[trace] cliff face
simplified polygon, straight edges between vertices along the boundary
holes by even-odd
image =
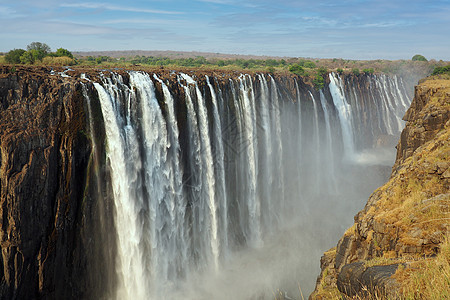
[[[56,299],[81,298],[88,296],[85,292],[89,286],[86,281],[87,252],[92,250],[95,229],[89,229],[91,234],[85,235],[86,225],[93,226],[92,215],[95,211],[87,201],[89,197],[86,185],[88,162],[91,150],[89,140],[85,133],[84,99],[81,93],[80,83],[73,80],[48,75],[49,69],[20,69],[14,72],[4,66],[0,73],[0,212],[1,220],[0,241],[2,249],[0,275],[2,279],[0,293],[2,299],[21,299],[52,298]]]
[[[311,295],[311,299],[327,299],[331,297],[338,297],[340,292],[349,296],[367,293],[400,297],[408,292],[405,281],[398,273],[406,271],[396,271],[399,265],[411,275],[421,268],[413,265],[427,257],[435,257],[439,252],[444,242],[448,239],[449,229],[448,219],[450,195],[449,191],[450,169],[449,157],[450,151],[450,79],[427,79],[416,86],[414,99],[404,118],[407,122],[397,147],[397,156],[390,180],[371,195],[364,209],[355,216],[355,223],[338,242],[337,247],[326,252],[321,260],[321,273],[318,279],[315,292]],[[427,297],[415,291],[415,297]]]

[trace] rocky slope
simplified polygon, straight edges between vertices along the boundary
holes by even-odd
[[[390,180],[372,194],[363,210],[356,215],[354,225],[348,229],[335,247],[326,252],[321,259],[321,273],[317,280],[316,289],[309,299],[328,299],[339,298],[343,295],[365,297],[380,297],[400,298],[410,294],[417,298],[429,298],[415,282],[415,292],[407,285],[415,275],[435,264],[435,260],[443,255],[448,255],[450,199],[450,78],[442,77],[423,80],[415,89],[414,99],[404,118],[407,122],[397,147],[397,156]],[[450,257],[445,256],[443,265],[439,266],[439,276],[448,276],[448,261]],[[444,283],[443,292],[450,290],[448,279]],[[439,299],[447,294],[439,294]]]

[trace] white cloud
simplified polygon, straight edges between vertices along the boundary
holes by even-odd
[[[7,19],[9,19],[18,17],[22,17],[25,16],[18,13],[13,9],[9,7],[5,6],[0,6],[0,17]]]
[[[142,13],[163,14],[183,14],[183,12],[171,11],[163,10],[147,9],[143,8],[129,7],[122,6],[112,5],[105,3],[101,3],[86,2],[82,3],[64,3],[59,6],[61,7],[74,8],[97,9],[102,9],[116,11],[138,12]]]

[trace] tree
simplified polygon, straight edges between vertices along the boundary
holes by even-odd
[[[39,42],[32,42],[27,46],[27,50],[29,51],[32,50],[36,50],[44,53],[47,54],[51,52],[51,49],[47,44]]]
[[[56,56],[59,57],[65,56],[68,57],[73,58],[73,54],[68,50],[63,48],[59,48],[55,53]]]
[[[15,50],[11,50],[6,54],[5,58],[6,62],[11,63],[21,63],[21,59],[20,58],[26,51],[23,49],[13,49]]]
[[[35,60],[41,60],[50,53],[51,49],[50,48],[47,44],[38,42],[33,42],[27,46],[28,53],[29,51]]]
[[[359,69],[357,68],[353,68],[352,71],[353,74],[357,76],[360,74]]]
[[[423,55],[417,54],[412,57],[412,61],[426,61],[424,62],[428,61]]]
[[[338,74],[341,75],[343,74],[344,70],[342,68],[338,68],[337,71]]]

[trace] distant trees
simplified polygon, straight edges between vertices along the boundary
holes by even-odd
[[[450,74],[450,65],[446,65],[448,66],[439,67],[435,67],[435,68],[432,73],[431,75],[448,74]]]
[[[417,54],[412,57],[412,61],[423,61],[427,62],[428,61],[423,55]]]
[[[73,56],[71,52],[66,49],[62,48],[57,49],[57,51],[52,53],[50,48],[47,44],[39,42],[33,42],[27,45],[27,50],[21,49],[15,49],[8,52],[5,56],[5,61],[9,63],[16,64],[20,63],[25,64],[33,64],[38,61],[42,62],[46,64],[60,64],[66,61],[68,65],[74,64]],[[61,59],[54,59],[59,58]]]

